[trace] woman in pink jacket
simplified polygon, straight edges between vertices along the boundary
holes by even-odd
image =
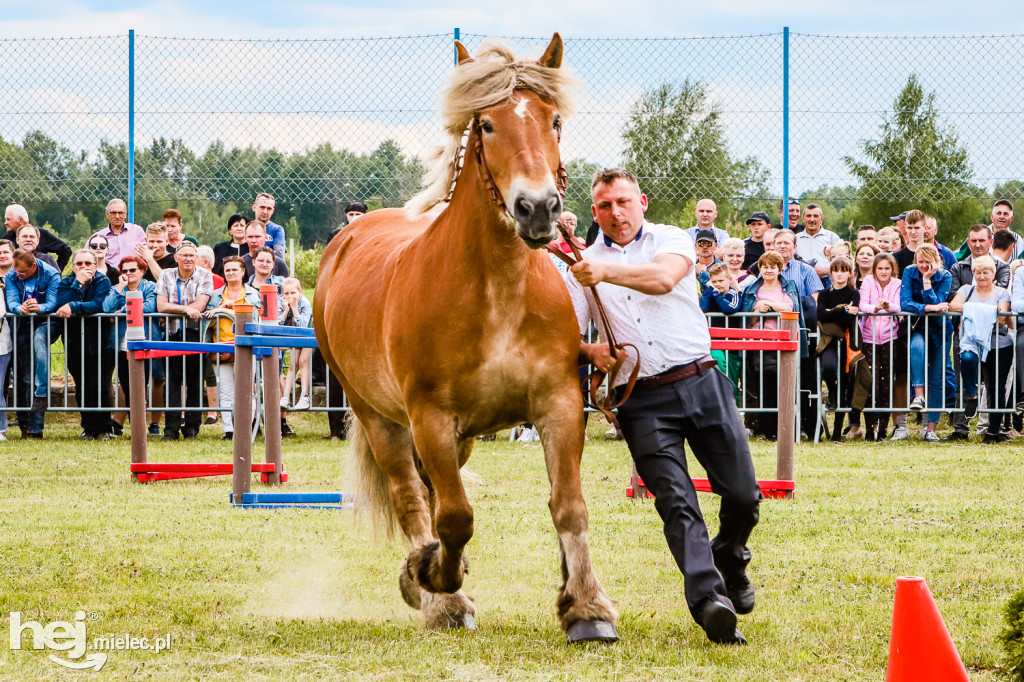
[[[881,253],[874,258],[870,274],[864,278],[860,291],[860,312],[870,314],[860,317],[862,348],[872,368],[874,389],[865,412],[866,432],[864,439],[882,441],[886,439],[889,417],[889,413],[869,411],[870,407],[889,408],[893,397],[897,407],[905,407],[906,397],[906,347],[898,341],[900,304],[901,280],[896,275],[897,265],[893,256],[887,253]],[[894,430],[894,440],[901,428],[906,432],[905,422]],[[895,394],[890,396],[892,386],[895,378]]]

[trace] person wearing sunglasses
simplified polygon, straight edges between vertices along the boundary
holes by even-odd
[[[96,270],[105,274],[111,283],[117,282],[120,275],[118,268],[114,267],[105,261],[109,245],[105,238],[94,236],[87,243],[87,247],[97,258],[99,264]]]
[[[126,313],[127,292],[141,291],[143,298],[143,314],[156,313],[157,304],[155,284],[143,278],[148,268],[145,260],[139,255],[127,256],[122,260],[116,286],[112,287],[103,302],[103,312],[108,313]],[[115,320],[111,335],[111,345],[118,355],[117,372],[117,379],[123,394],[123,405],[130,408],[129,366],[126,342],[127,320],[120,317]],[[115,433],[122,431],[126,413],[120,412],[113,417],[117,426],[113,428]],[[149,383],[150,363],[145,363],[145,384]],[[151,339],[150,324],[144,324],[146,339]]]
[[[99,260],[93,252],[83,249],[74,253],[72,260],[73,273],[61,280],[58,286],[56,316],[63,319],[55,322],[64,339],[66,365],[74,380],[76,391],[76,401],[83,410],[81,414],[82,438],[86,440],[109,439],[111,432],[111,377],[113,370],[113,348],[110,342],[110,325],[106,318],[98,316],[111,287],[110,282],[105,274],[97,272]]]

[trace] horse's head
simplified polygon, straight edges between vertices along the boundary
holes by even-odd
[[[562,169],[559,150],[562,123],[559,111],[550,99],[528,88],[526,83],[517,81],[510,97],[477,113],[472,128],[471,145],[478,145],[478,158],[486,182],[490,182],[497,191],[494,197],[499,204],[504,200],[506,212],[514,219],[516,233],[530,248],[541,248],[557,236],[554,224],[563,210],[563,196],[556,182]],[[560,69],[562,56],[562,40],[556,32],[539,63],[543,68]],[[471,59],[459,43],[460,64]]]
[[[578,81],[562,67],[563,42],[556,32],[540,60],[519,60],[507,47],[496,42],[486,43],[475,58],[456,40],[458,65],[450,78],[442,101],[443,119],[451,137],[445,156],[450,159],[458,155],[458,141],[469,127],[467,158],[473,157],[480,176],[499,212],[508,217],[518,236],[531,248],[541,248],[557,236],[555,224],[563,209],[564,174],[559,149],[563,114],[571,113],[571,91]],[[439,189],[451,187],[458,177],[458,167],[451,165],[432,177],[432,186],[410,204],[418,210],[437,202]]]

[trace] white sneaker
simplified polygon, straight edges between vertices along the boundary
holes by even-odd
[[[280,407],[283,409],[287,409],[290,407],[290,403],[289,398],[288,396],[282,396],[280,402]]]
[[[534,427],[524,427],[518,439],[518,442],[523,443],[539,442],[539,435]]]
[[[302,394],[292,409],[296,411],[301,411],[310,409],[311,405],[310,399],[308,395]]]
[[[923,396],[916,396],[912,402],[909,407],[910,410],[916,412],[920,412],[924,410],[926,406],[925,400]]]
[[[940,439],[935,431],[925,430],[921,436],[921,440],[928,442],[940,442]]]
[[[894,430],[891,438],[889,439],[892,441],[898,441],[905,440],[909,438],[909,433],[905,426],[897,426]]]
[[[0,432],[0,442],[7,442],[8,438],[7,440],[6,432]]]

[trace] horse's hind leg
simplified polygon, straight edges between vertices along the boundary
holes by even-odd
[[[618,639],[614,626],[618,614],[613,602],[604,591],[592,568],[588,540],[588,513],[581,486],[580,467],[584,439],[582,409],[578,393],[561,400],[553,399],[548,403],[545,416],[535,421],[544,449],[551,490],[549,506],[560,543],[563,583],[557,601],[560,624],[567,631],[569,641],[614,641]]]

